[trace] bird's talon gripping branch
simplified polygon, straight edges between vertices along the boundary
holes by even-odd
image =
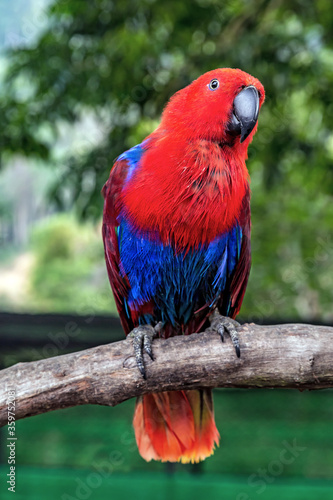
[[[162,323],[158,323],[155,327],[148,325],[141,325],[133,329],[128,335],[128,337],[133,338],[133,344],[134,350],[137,366],[140,372],[144,379],[146,379],[146,373],[144,363],[143,353],[144,351],[148,354],[152,361],[154,360],[152,349],[152,344],[153,338],[157,336],[162,327]]]
[[[229,335],[235,348],[236,354],[239,359],[240,355],[240,349],[238,336],[237,329],[242,325],[235,320],[231,318],[220,315],[216,310],[210,318],[210,326],[206,331],[213,331],[218,333],[221,337],[222,343],[224,340],[224,334],[226,331]]]

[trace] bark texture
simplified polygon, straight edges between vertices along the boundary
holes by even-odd
[[[145,354],[147,380],[143,380],[135,364],[132,341],[128,339],[110,344],[74,353],[27,363],[19,363],[0,372],[0,426],[6,425],[8,421],[7,399],[9,391],[15,391],[15,418],[19,419],[53,410],[85,404],[96,404],[114,406],[125,400],[145,393],[206,387],[319,389],[333,387],[333,328],[301,324],[291,324],[268,326],[245,324],[239,331],[241,358],[237,358],[229,337],[223,344],[217,334],[205,333],[154,340],[153,344],[154,362]]]

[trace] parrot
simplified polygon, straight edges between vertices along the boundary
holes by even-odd
[[[164,108],[158,127],[139,144],[132,147],[117,157],[102,191],[104,199],[102,232],[107,272],[124,332],[131,339],[139,377],[147,378],[144,352],[153,360],[153,339],[211,331],[220,335],[222,340],[228,333],[234,346],[236,354],[240,358],[238,331],[240,325],[235,319],[240,309],[247,284],[251,265],[250,233],[251,229],[249,176],[246,164],[248,147],[257,129],[259,111],[265,99],[264,87],[258,79],[239,69],[219,68],[207,72],[173,95]],[[139,452],[145,461],[156,460],[167,462],[197,463],[212,455],[219,444],[220,435],[215,423],[212,390],[206,388],[146,394],[137,398],[133,420],[134,432]]]

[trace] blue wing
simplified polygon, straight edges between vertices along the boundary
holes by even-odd
[[[194,250],[177,251],[170,245],[165,245],[156,237],[152,240],[150,235],[139,233],[126,219],[122,219],[119,228],[120,255],[122,274],[128,278],[131,287],[127,297],[127,306],[129,310],[138,310],[147,303],[154,302],[154,310],[153,314],[139,316],[139,323],[148,323],[155,321],[170,322],[174,328],[178,325],[186,325],[197,310],[205,306],[209,308],[213,307],[223,292],[236,266],[240,252],[242,233],[241,228],[237,225],[227,233],[221,236],[208,245],[204,245]]]

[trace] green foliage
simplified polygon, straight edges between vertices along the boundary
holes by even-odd
[[[65,261],[70,259],[73,257],[74,249],[74,238],[73,229],[76,229],[71,219],[65,218],[59,218],[57,217],[47,224],[48,225],[41,226],[35,230],[33,238],[34,247],[41,265],[47,265],[50,261],[55,260]]]
[[[113,302],[105,268],[100,232],[97,228],[90,224],[80,225],[68,216],[57,216],[36,228],[33,235],[33,246],[35,250],[36,260],[32,278],[32,286],[33,300],[31,307],[36,310],[43,311],[74,312],[84,314],[86,310],[97,312],[116,312]]]

